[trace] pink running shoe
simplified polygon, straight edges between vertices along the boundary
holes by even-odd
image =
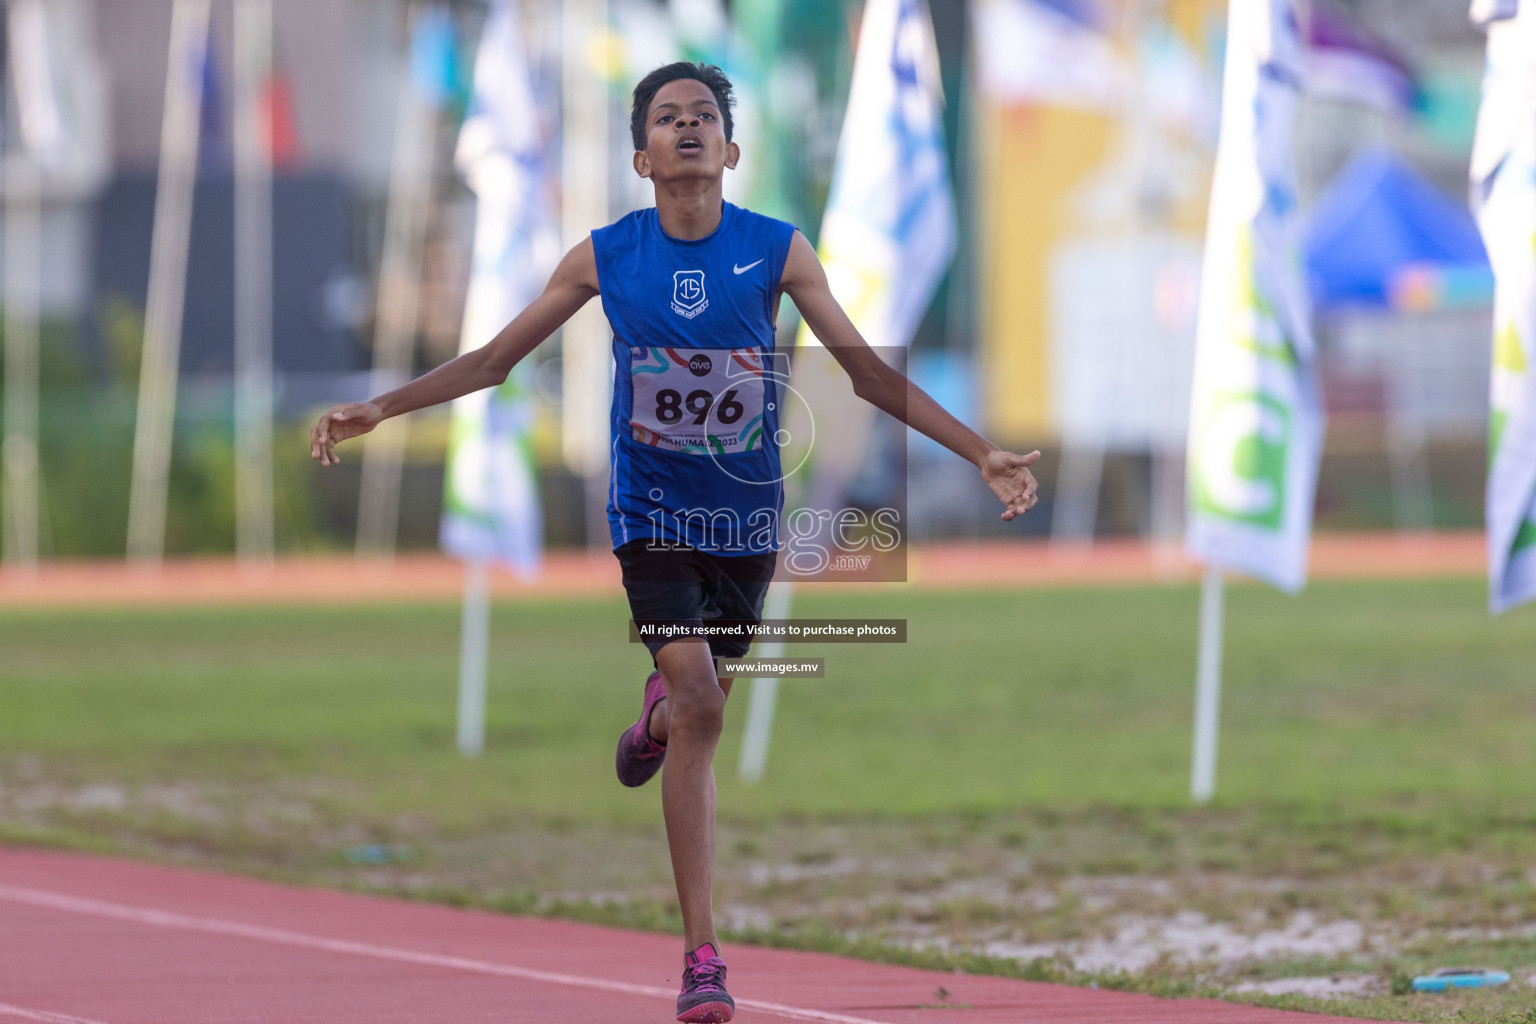
[[[650,736],[648,726],[651,714],[656,704],[666,696],[660,672],[653,672],[646,681],[643,706],[639,720],[621,735],[616,752],[616,769],[619,780],[627,787],[638,787],[651,779],[661,767],[665,758],[666,746],[653,740]]]
[[[677,1004],[677,1020],[686,1024],[723,1024],[732,1020],[734,1013],[734,1001],[724,987],[727,970],[726,965],[712,944],[707,943],[685,955],[685,970]]]

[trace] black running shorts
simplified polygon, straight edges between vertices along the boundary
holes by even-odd
[[[717,555],[685,547],[652,549],[650,538],[633,540],[615,549],[634,621],[698,625],[710,620],[729,620],[754,623],[760,621],[765,596],[776,566],[777,552],[732,556]],[[746,654],[751,639],[709,639],[712,657],[740,658]],[[653,656],[673,638],[663,637],[643,641]]]

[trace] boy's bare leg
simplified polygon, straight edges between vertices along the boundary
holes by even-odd
[[[712,761],[722,728],[724,706],[731,679],[717,680],[708,643],[684,639],[667,644],[655,654],[668,696],[652,713],[651,735],[668,746],[662,777],[662,795],[667,834],[684,927],[685,949],[692,950],[707,942],[720,949],[712,918],[712,881],[716,795]]]

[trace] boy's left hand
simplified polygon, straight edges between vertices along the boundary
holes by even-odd
[[[1025,455],[999,450],[988,453],[979,465],[983,479],[1005,505],[1001,518],[1007,522],[1033,508],[1037,501],[1037,482],[1028,468],[1040,459],[1041,453],[1037,450]]]

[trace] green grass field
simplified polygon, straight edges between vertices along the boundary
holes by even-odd
[[[736,935],[900,956],[992,955],[985,967],[1075,977],[1062,954],[1024,969],[1004,954],[1113,937],[1131,919],[1155,923],[1192,910],[1234,936],[1347,921],[1365,930],[1359,947],[1219,962],[1155,949],[1155,962],[1098,980],[1166,991],[1223,991],[1276,978],[1364,974],[1380,979],[1366,994],[1326,1001],[1261,993],[1246,998],[1397,1019],[1526,1021],[1536,970],[1536,634],[1528,611],[1490,620],[1480,580],[1315,584],[1296,599],[1256,586],[1230,586],[1218,793],[1214,807],[1192,811],[1187,802],[1197,595],[1192,587],[953,593],[814,591],[798,600],[795,615],[908,618],[908,645],[796,645],[789,653],[826,657],[827,678],[783,682],[767,779],[751,787],[734,778],[745,699],[733,698],[717,766],[722,824],[719,905]],[[656,785],[627,792],[612,777],[613,739],[637,712],[645,650],[627,643],[623,601],[510,603],[496,607],[486,755],[469,761],[453,750],[458,607],[371,605],[339,594],[334,607],[0,612],[0,838],[79,845],[287,877],[667,927],[673,923]],[[1433,998],[1390,995],[1392,979],[1465,955],[1513,969],[1518,982],[1490,994]]]

